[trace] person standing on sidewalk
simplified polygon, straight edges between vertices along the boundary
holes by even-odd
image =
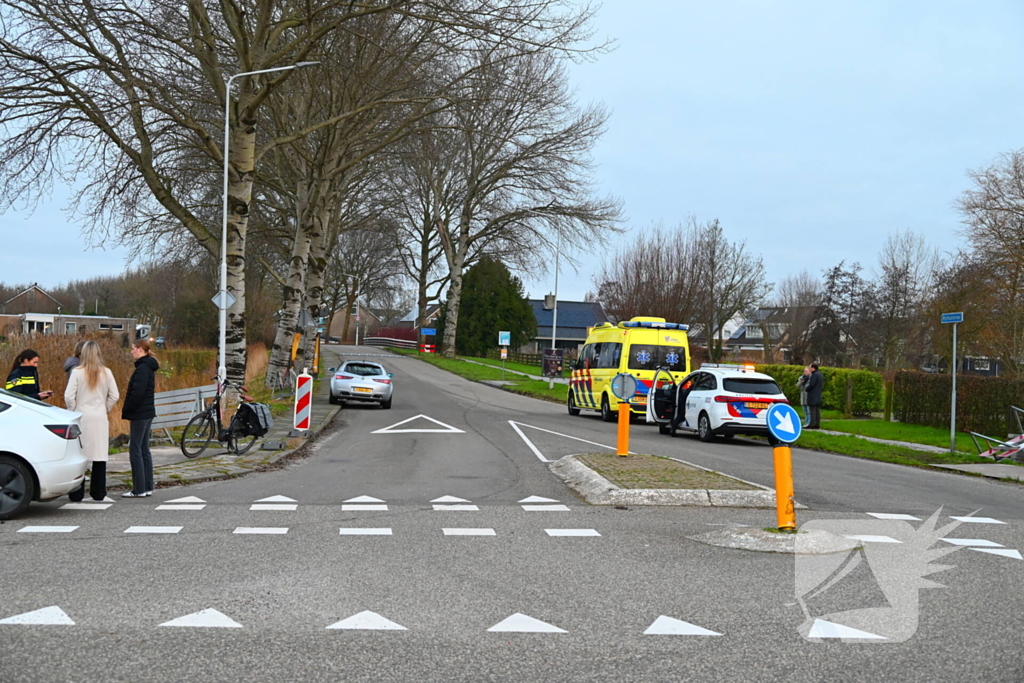
[[[806,428],[810,420],[810,413],[808,403],[807,384],[811,371],[810,366],[805,366],[802,374],[797,381],[797,386],[800,396],[800,402],[803,412],[802,426]]]
[[[155,487],[154,482],[152,455],[150,449],[151,425],[156,415],[154,400],[155,388],[155,374],[160,365],[152,355],[149,340],[141,339],[134,342],[131,351],[132,356],[135,360],[135,370],[129,381],[122,410],[122,419],[130,421],[129,457],[132,473],[133,487],[131,491],[123,493],[122,497],[143,497],[152,495]]]
[[[38,353],[31,349],[25,349],[15,358],[4,389],[38,400],[44,400],[49,398],[55,393],[52,391],[41,391],[38,369],[40,359]]]
[[[807,396],[807,403],[810,413],[809,422],[806,429],[820,429],[820,412],[822,403],[822,399],[824,380],[817,363],[812,363],[810,367],[812,371],[808,377],[806,386]]]
[[[67,375],[69,380],[73,370],[81,364],[81,354],[86,342],[87,341],[81,340],[76,343],[73,355],[65,360],[63,368]]]
[[[66,408],[82,413],[81,424],[82,431],[81,440],[85,455],[91,462],[90,495],[93,500],[102,501],[106,496],[106,468],[109,451],[109,427],[108,414],[120,397],[115,379],[110,369],[103,364],[99,345],[93,341],[87,341],[78,352],[79,365],[71,370],[68,386],[64,395]],[[84,480],[82,486],[68,496],[73,501],[81,501],[86,493]]]

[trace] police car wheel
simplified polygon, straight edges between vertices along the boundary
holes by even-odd
[[[611,409],[607,395],[605,393],[602,397],[601,410],[601,419],[605,422],[613,422],[615,419],[615,415]]]
[[[576,405],[576,404],[573,392],[569,392],[567,400],[567,409],[570,416],[578,416],[581,411]]]
[[[707,414],[703,413],[699,416],[698,425],[698,433],[699,439],[703,442],[710,442],[714,440],[715,436],[710,426],[710,422]]]

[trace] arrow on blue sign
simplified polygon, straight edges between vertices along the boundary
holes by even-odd
[[[772,435],[781,442],[792,443],[798,439],[802,431],[802,427],[798,413],[792,406],[784,403],[776,403],[769,408],[766,415],[767,426]]]

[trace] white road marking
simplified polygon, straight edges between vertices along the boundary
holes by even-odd
[[[715,632],[682,620],[677,619],[662,615],[657,618],[644,632],[644,635],[684,635],[707,636],[721,636],[721,633]]]
[[[808,638],[837,639],[854,639],[877,640],[885,640],[885,637],[874,634],[839,624],[837,624],[816,618],[808,634]]]
[[[176,534],[180,532],[183,527],[179,526],[131,526],[122,533],[129,534]]]
[[[544,529],[549,536],[556,537],[598,537],[601,535],[594,529]]]
[[[526,511],[571,511],[567,506],[560,504],[541,504],[539,505],[521,505],[522,509]]]
[[[27,526],[18,530],[18,533],[69,533],[79,528],[78,526]]]
[[[266,504],[256,503],[251,505],[249,509],[251,511],[297,511],[297,504]]]
[[[865,514],[867,514],[878,519],[889,520],[921,521],[920,518],[908,514],[892,513],[872,513],[870,512]]]
[[[538,496],[533,495],[518,501],[520,504],[539,503],[556,503],[560,501],[554,499],[546,498]]]
[[[987,517],[959,516],[951,516],[952,519],[965,523],[988,524],[1005,524],[1007,523],[993,518]]]
[[[345,503],[384,503],[385,501],[380,499],[369,496],[363,495],[343,501]]]
[[[339,531],[340,535],[385,535],[389,536],[393,535],[391,528],[374,528],[352,527],[342,527]]]
[[[448,495],[429,501],[432,503],[469,503],[470,501],[450,495]]]
[[[509,420],[509,423],[516,432],[536,456],[544,463],[552,462],[543,456],[543,455],[530,440],[525,435],[519,427],[516,422]]]
[[[197,503],[205,503],[206,501],[202,499],[195,496],[188,496],[181,498],[174,499],[172,500],[164,501],[165,504],[174,504]]]
[[[942,538],[942,540],[955,545],[962,546],[973,546],[999,548],[1003,548],[1003,545],[983,539],[972,539],[950,538]]]
[[[207,506],[204,504],[164,504],[157,506],[156,511],[164,510],[202,510]]]
[[[289,527],[238,527],[232,532],[235,534],[250,534],[273,535],[287,534]]]
[[[471,504],[433,504],[433,510],[438,511],[478,511],[479,509],[477,505]]]
[[[866,542],[885,543],[890,543],[899,544],[903,542],[891,537],[882,535],[848,535],[844,538]]]
[[[374,434],[424,433],[456,433],[461,434],[466,433],[462,430],[422,414],[406,419],[387,427],[370,432]],[[442,428],[408,429],[397,429],[395,428],[418,419],[425,419],[436,424]]]
[[[567,633],[567,631],[537,619],[521,613],[516,613],[488,629],[488,632],[508,632],[531,633]]]
[[[996,548],[986,548],[970,547],[969,550],[1002,556],[1020,560],[1024,559],[1019,551],[1014,549]]]
[[[277,495],[266,498],[257,500],[256,503],[298,503],[295,499],[280,495]]]
[[[81,502],[77,503],[67,503],[58,509],[79,510],[104,510],[111,507],[112,503],[88,503]]]
[[[59,606],[52,606],[17,615],[0,620],[0,624],[21,625],[75,625],[75,623]]]
[[[509,420],[508,422],[517,433],[537,457],[543,462],[553,462],[547,459],[525,435],[519,427],[527,427],[531,429],[577,441],[609,450],[615,450],[618,446],[611,446],[591,441],[577,437],[530,425]],[[630,454],[636,454],[632,451],[629,451]]]
[[[342,511],[387,511],[389,507],[385,504],[342,504]]]
[[[212,628],[242,628],[242,625],[215,609],[210,608],[188,615],[183,616],[161,624],[162,627],[189,627]]]
[[[494,529],[486,528],[443,528],[443,534],[446,536],[496,536]]]
[[[407,630],[406,628],[371,611],[364,611],[325,627],[329,630],[334,629],[367,630]]]

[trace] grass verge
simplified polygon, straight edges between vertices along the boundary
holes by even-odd
[[[840,436],[825,434],[813,431],[804,431],[794,447],[805,449],[816,450],[904,465],[923,467],[935,464],[963,464],[990,463],[993,461],[975,456],[964,454],[935,453],[871,442],[852,435]]]
[[[875,438],[908,442],[945,448],[949,446],[949,431],[925,426],[871,419],[863,420],[826,420],[821,421],[823,429],[861,435]],[[969,434],[958,433],[956,437],[956,450],[963,453],[972,453],[975,449]]]
[[[722,475],[697,468],[663,457],[642,454],[623,457],[607,453],[592,453],[576,456],[581,462],[599,473],[614,484],[626,489],[701,489],[724,490],[760,490],[755,487],[738,480]]]

